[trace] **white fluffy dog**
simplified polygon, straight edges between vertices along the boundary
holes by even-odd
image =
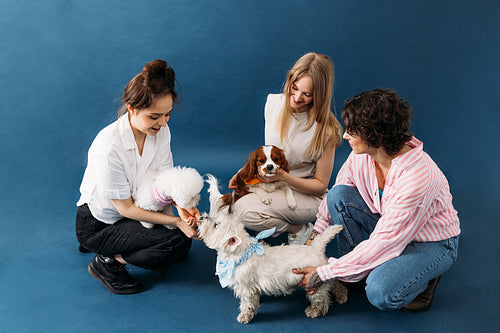
[[[141,208],[152,211],[162,211],[169,215],[173,215],[172,204],[176,204],[180,208],[188,209],[196,207],[200,198],[200,193],[203,188],[204,184],[203,178],[195,169],[186,167],[172,167],[158,174],[149,173],[144,176],[139,183],[134,200],[136,205]],[[144,227],[151,228],[155,225],[151,223],[145,222],[141,222]],[[168,228],[175,228],[171,226],[164,225]]]
[[[217,274],[223,287],[229,286],[240,300],[240,312],[236,320],[242,323],[248,323],[255,317],[260,301],[260,295],[287,295],[293,292],[303,276],[292,272],[293,269],[311,266],[320,266],[328,263],[325,250],[327,244],[343,228],[339,226],[331,226],[322,233],[317,235],[310,246],[302,245],[284,245],[271,247],[264,243],[257,243],[258,239],[268,237],[260,234],[254,238],[247,233],[237,216],[232,215],[218,209],[221,202],[217,182],[213,176],[209,175],[207,181],[210,185],[209,191],[211,205],[210,209],[211,215],[203,214],[198,226],[201,237],[208,247],[217,251]],[[339,303],[344,303],[347,299],[347,289],[336,280],[321,285],[317,292],[312,295],[306,295],[311,304],[304,310],[307,316],[313,318],[325,315],[329,311],[330,301],[330,289]],[[271,234],[275,231],[271,229],[267,235]]]

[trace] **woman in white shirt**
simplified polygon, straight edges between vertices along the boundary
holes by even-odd
[[[177,96],[175,89],[175,72],[162,60],[153,60],[144,66],[143,70],[132,79],[124,90],[122,99],[123,105],[119,119],[99,132],[89,149],[87,166],[80,189],[81,196],[77,204],[76,233],[82,251],[93,252],[97,254],[88,267],[90,274],[101,281],[107,289],[116,294],[131,294],[139,292],[141,288],[138,280],[129,275],[125,267],[127,263],[164,274],[172,264],[181,260],[187,255],[191,246],[191,239],[199,237],[195,227],[199,214],[197,209],[185,210],[177,208],[180,217],[145,210],[137,207],[132,199],[137,188],[137,182],[148,171],[160,172],[173,166],[172,155],[170,149],[170,132],[167,124]],[[138,221],[150,222],[157,225],[152,229],[144,228]],[[177,227],[173,229],[165,228],[161,225]]]
[[[264,182],[283,181],[291,186],[297,203],[297,209],[288,208],[282,190],[271,193],[272,203],[268,205],[263,204],[256,194],[251,193],[241,198],[235,203],[234,210],[237,214],[241,214],[242,220],[247,228],[255,231],[276,228],[275,236],[284,232],[288,233],[288,243],[304,243],[312,230],[312,225],[320,203],[327,190],[333,168],[335,147],[341,142],[342,130],[340,124],[331,111],[331,105],[334,75],[333,64],[328,56],[316,53],[307,53],[300,58],[289,71],[282,94],[270,94],[265,105],[265,145],[274,145],[283,149],[290,166],[290,173],[281,170],[276,176],[259,179]],[[230,180],[229,189],[235,188],[235,176]]]

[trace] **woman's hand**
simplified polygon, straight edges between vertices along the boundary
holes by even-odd
[[[306,292],[311,295],[315,293],[321,286],[324,282],[320,278],[317,272],[317,267],[306,267],[302,269],[293,269],[293,273],[298,274],[304,274],[302,281],[296,287],[303,287]]]
[[[196,208],[185,209],[178,207],[176,207],[178,211],[179,215],[184,222],[190,226],[195,226],[198,224],[198,220],[200,216],[199,210]]]
[[[279,169],[277,173],[271,176],[263,175],[259,172],[259,177],[258,177],[261,181],[266,183],[280,181],[286,182],[287,176],[290,174],[282,169]]]
[[[177,228],[183,232],[188,238],[191,238],[196,240],[200,240],[199,233],[194,226],[188,225],[182,218],[178,218],[178,220],[176,224]]]
[[[230,189],[237,189],[236,181],[237,177],[237,174],[236,174],[230,179],[228,187]]]

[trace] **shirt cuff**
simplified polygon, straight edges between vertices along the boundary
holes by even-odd
[[[329,260],[329,264],[317,267],[317,271],[318,275],[322,281],[326,281],[335,278],[335,277],[331,271],[331,267],[330,266],[334,261],[335,260],[334,258],[330,258]]]

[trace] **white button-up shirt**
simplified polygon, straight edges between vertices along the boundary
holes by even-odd
[[[162,128],[155,136],[147,135],[142,155],[139,155],[138,148],[126,113],[116,121],[99,132],[89,149],[87,166],[80,189],[81,195],[77,205],[88,204],[90,210],[95,218],[110,225],[122,218],[109,199],[124,200],[134,195],[137,188],[138,180],[148,171],[160,172],[174,165],[170,148],[171,135],[168,126]]]

